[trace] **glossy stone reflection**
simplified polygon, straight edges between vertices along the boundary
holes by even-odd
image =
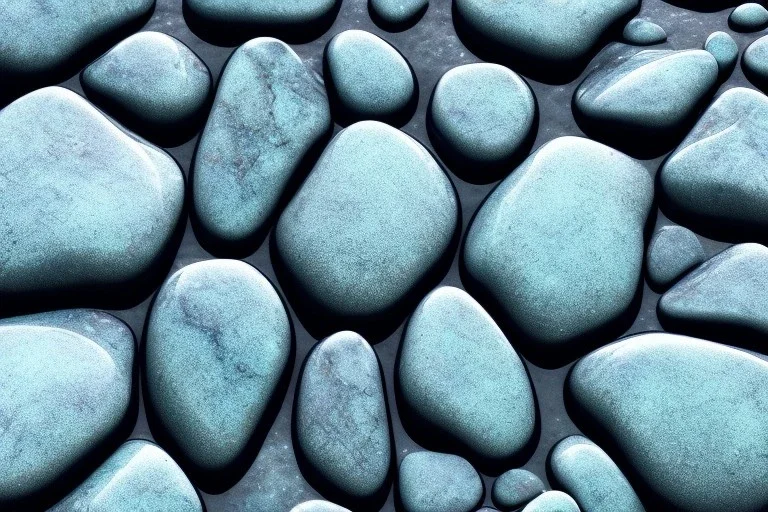
[[[483,493],[483,485],[479,475],[467,461],[455,455],[423,451],[409,454],[400,462],[398,488],[401,503],[405,512],[470,512],[479,504]]]

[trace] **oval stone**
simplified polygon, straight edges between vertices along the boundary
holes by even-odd
[[[526,507],[522,509],[522,512],[581,512],[579,507],[575,501],[568,495],[559,491],[548,491],[543,494],[529,503]],[[588,509],[584,512],[590,512]]]
[[[647,20],[639,19],[632,19],[625,27],[623,31],[623,37],[625,41],[631,44],[641,46],[658,44],[666,41],[667,37],[666,33],[663,28],[656,24]]]
[[[725,32],[719,31],[711,34],[705,42],[704,49],[714,56],[718,65],[721,80],[726,80],[733,70],[738,59],[739,49],[732,36]]]
[[[512,469],[502,474],[494,481],[492,489],[492,498],[494,503],[502,510],[515,510],[523,506],[537,497],[546,491],[544,484],[538,476],[524,469]]]
[[[370,0],[369,7],[372,13],[372,18],[386,28],[397,30],[402,30],[416,22],[419,18],[427,9],[429,4],[429,0]]]
[[[750,44],[744,52],[742,59],[742,67],[746,77],[755,85],[763,91],[768,91],[768,36],[763,36]]]
[[[321,500],[312,500],[300,504],[292,508],[290,512],[349,512],[349,510],[347,509],[329,502]]]
[[[760,4],[756,3],[745,3],[735,8],[730,15],[728,21],[731,28],[737,31],[744,32],[753,32],[761,30],[768,25],[768,10]]]
[[[408,454],[402,461],[399,468],[399,493],[402,506],[406,512],[469,512],[479,505],[483,494],[483,486],[481,478],[469,462],[459,456],[433,452],[422,451]]]
[[[400,349],[397,370],[397,382],[405,404],[431,436],[439,432],[466,448],[473,455],[485,460],[502,461],[518,454],[530,441],[536,422],[536,414],[533,392],[523,363],[502,332],[487,312],[465,291],[451,287],[440,287],[425,297],[410,318]]]
[[[660,228],[653,236],[649,244],[646,258],[648,277],[651,283],[658,288],[665,288],[678,279],[691,269],[703,262],[706,258],[703,248],[699,240],[693,232],[681,226],[670,225]]]
[[[146,336],[146,393],[160,422],[184,455],[197,469],[209,472],[225,470],[236,461],[257,428],[286,368],[292,344],[290,321],[279,296],[267,279],[249,264],[235,260],[209,260],[188,265],[174,273],[162,286],[151,310]]]

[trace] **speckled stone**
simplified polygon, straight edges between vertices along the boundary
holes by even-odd
[[[290,180],[308,152],[328,134],[331,127],[330,109],[322,82],[285,43],[271,38],[259,38],[250,41],[236,50],[223,72],[211,112],[199,144],[193,168],[193,198],[196,215],[204,229],[217,240],[235,243],[247,240],[265,228]]]
[[[399,495],[405,512],[470,512],[479,504],[483,493],[483,485],[479,475],[469,462],[459,456],[432,452],[423,451],[408,454],[402,461],[399,468]]]
[[[465,244],[464,260],[469,276],[498,303],[516,328],[539,348],[560,347],[585,337],[619,319],[629,306],[640,282],[644,250],[643,231],[653,201],[653,179],[639,163],[608,147],[584,138],[562,137],[545,144],[497,187],[481,207],[469,229]]]
[[[397,27],[413,23],[414,20],[427,9],[430,0],[369,0],[370,7],[377,18],[387,26],[392,27]]]
[[[360,30],[348,30],[335,35],[328,44],[325,51],[326,78],[339,104],[341,118],[353,121],[366,119],[389,120],[405,113],[417,94],[414,76],[405,58],[391,45],[374,34]]]
[[[739,87],[727,90],[714,101],[679,147],[666,161],[660,170],[659,185],[669,213],[690,223],[695,223],[705,233],[715,230],[740,231],[759,233],[768,228],[768,161],[765,156],[768,151],[768,97],[756,91]]]
[[[195,15],[206,22],[238,29],[246,25],[254,28],[265,27],[278,27],[284,30],[304,30],[313,25],[332,15],[337,5],[342,0],[260,0],[256,2],[249,0],[184,0],[184,5]]]
[[[184,197],[184,181],[180,169],[169,155],[122,130],[77,94],[58,86],[35,91],[15,101],[0,112],[0,231],[0,294],[73,291],[72,288],[121,284],[132,281],[150,269],[171,238],[180,216]]]
[[[234,260],[209,260],[188,265],[174,273],[162,286],[152,308],[146,335],[146,392],[161,423],[184,454],[197,467],[206,471],[222,470],[232,464],[245,447],[260,421],[287,364],[292,342],[289,318],[279,296],[266,278],[249,264]]]
[[[623,31],[623,37],[625,41],[631,44],[641,46],[658,44],[666,41],[667,37],[666,33],[663,28],[656,24],[647,20],[639,19],[632,19],[625,27]]]
[[[585,437],[574,435],[561,440],[553,449],[550,455],[549,464],[552,475],[560,487],[569,493],[584,512],[645,512],[643,505],[630,484],[619,468],[601,448]]]
[[[0,440],[0,507],[5,508],[10,503],[43,492],[90,454],[94,447],[115,433],[128,412],[132,385],[132,373],[135,342],[132,333],[125,324],[108,314],[90,310],[67,310],[7,319],[0,322],[0,412],[3,430]]]
[[[768,467],[765,463],[765,454],[768,450],[768,404],[761,393],[768,385],[768,363],[748,353],[711,342],[664,333],[651,333],[629,338],[598,350],[577,362],[566,384],[576,406],[585,414],[585,421],[598,424],[647,488],[673,510],[707,512],[726,510],[736,512],[762,510],[768,507]]]
[[[653,236],[649,244],[646,257],[646,263],[649,281],[658,288],[665,288],[677,280],[692,268],[703,262],[706,258],[703,247],[694,233],[686,228],[674,225],[661,227]]]
[[[532,501],[521,512],[581,512],[579,507],[575,501],[568,495],[559,491],[548,491]],[[583,512],[590,512],[586,510]]]
[[[487,312],[465,291],[452,287],[440,287],[425,297],[411,316],[400,349],[397,379],[405,403],[419,419],[429,425],[429,431],[441,431],[479,457],[492,460],[502,460],[517,455],[528,443],[534,431],[536,416],[533,392],[523,363],[502,332]]]
[[[718,65],[721,80],[726,80],[733,70],[738,59],[739,49],[732,36],[725,32],[719,31],[711,34],[705,41],[704,49],[714,56]]]
[[[746,3],[735,8],[730,15],[728,21],[731,28],[741,32],[753,32],[761,30],[768,25],[768,10],[760,4],[756,3]]]
[[[494,503],[502,510],[515,510],[531,501],[546,491],[545,485],[538,476],[524,469],[512,469],[502,474],[494,481],[492,489],[492,498]]]
[[[295,410],[296,438],[300,449],[307,461],[326,482],[349,497],[357,500],[370,498],[381,492],[389,476],[391,457],[390,433],[385,395],[378,359],[367,341],[356,333],[345,331],[330,336],[315,346],[305,362],[298,387]]]
[[[203,507],[194,488],[181,469],[168,454],[155,444],[141,440],[132,440],[125,443],[84,482],[62,501],[53,507],[50,512],[94,511],[105,512],[122,512],[127,510],[146,511],[203,512]]]
[[[755,85],[764,91],[768,91],[768,36],[763,36],[750,44],[744,52],[742,59],[742,67],[747,78]]]
[[[432,157],[418,142],[402,132],[379,122],[367,121],[358,123],[340,132],[329,144],[315,167],[279,219],[276,230],[276,247],[288,270],[312,301],[336,315],[362,316],[383,313],[400,302],[438,261],[449,246],[458,222],[458,201],[449,179]]]
[[[298,505],[296,507],[292,508],[290,512],[349,512],[347,509],[329,502],[321,500],[311,500]]]

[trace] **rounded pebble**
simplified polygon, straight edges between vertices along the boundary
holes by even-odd
[[[637,19],[632,19],[625,27],[623,31],[623,37],[625,41],[631,44],[641,46],[658,44],[666,41],[667,35],[663,28],[656,24],[647,20]]]
[[[405,512],[469,512],[479,505],[483,492],[482,480],[470,463],[460,457],[454,455],[423,451],[408,454],[402,461],[399,468],[399,495]]]
[[[768,91],[768,36],[763,36],[750,44],[743,53],[742,62],[742,67],[746,76],[752,83],[765,92]]]
[[[525,505],[546,491],[545,485],[538,476],[526,470],[520,469],[512,469],[502,474],[494,481],[492,489],[492,497],[494,504],[503,510],[515,510]]]
[[[532,501],[521,511],[524,512],[581,512],[580,508],[574,500],[568,495],[559,491],[548,491],[543,494]],[[590,512],[588,509],[584,512]]]
[[[393,30],[403,30],[414,24],[424,13],[427,9],[429,4],[429,0],[369,0],[369,7],[372,13],[372,18],[379,24],[386,28]]]
[[[768,10],[760,4],[756,3],[746,3],[735,8],[730,15],[728,19],[729,25],[732,29],[742,32],[753,32],[761,30],[768,25]]]
[[[703,247],[694,233],[681,226],[664,226],[654,234],[649,244],[646,257],[646,263],[649,280],[656,288],[666,288],[690,270],[701,263],[706,259]]]
[[[292,508],[290,512],[351,512],[347,509],[326,501],[318,500],[312,500],[300,504]]]
[[[714,56],[718,65],[721,81],[727,79],[730,74],[733,70],[738,59],[739,51],[738,46],[731,35],[725,32],[719,31],[711,34],[705,41],[704,49]]]

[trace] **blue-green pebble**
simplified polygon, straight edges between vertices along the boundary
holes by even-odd
[[[704,49],[714,56],[718,65],[721,80],[726,80],[733,70],[738,59],[739,52],[739,48],[731,35],[725,32],[719,31],[711,34],[705,41]]]
[[[483,486],[481,478],[469,462],[456,455],[423,451],[408,454],[400,464],[398,482],[400,499],[405,512],[470,512],[479,504],[483,494]]]
[[[664,333],[651,333],[629,338],[598,350],[579,361],[572,371],[566,386],[576,405],[590,422],[604,431],[645,487],[672,510],[706,512],[722,511],[741,512],[762,510],[768,507],[768,467],[765,463],[765,455],[768,451],[768,403],[759,391],[768,388],[768,363],[748,353],[711,342]]]
[[[532,501],[521,512],[581,512],[579,507],[575,501],[568,495],[559,491],[548,491]],[[589,512],[585,510],[584,512]]]
[[[694,233],[688,229],[681,226],[670,225],[660,228],[653,236],[649,244],[646,257],[646,263],[649,281],[656,287],[665,288],[677,280],[692,268],[703,262],[706,258],[703,247]]]
[[[188,265],[173,274],[160,289],[150,314],[146,337],[146,369],[147,395],[162,424],[187,458],[197,467],[207,471],[226,469],[243,450],[258,425],[286,367],[292,342],[290,321],[280,298],[266,277],[249,265],[237,260],[209,260]]]
[[[332,14],[341,0],[260,0],[256,2],[249,0],[184,0],[185,8],[207,22],[225,26],[230,26],[234,29],[247,25],[258,27],[279,27],[283,30],[305,30]]]
[[[502,332],[487,312],[466,291],[451,287],[440,287],[425,297],[412,315],[400,348],[397,378],[404,402],[424,422],[465,446],[474,454],[485,459],[498,460],[515,456],[527,445],[534,431],[536,416],[533,392],[523,363]]]
[[[639,19],[632,19],[625,27],[623,31],[623,37],[625,41],[631,44],[641,46],[658,44],[666,41],[667,37],[666,33],[663,28],[656,24],[647,20]]]
[[[750,44],[744,52],[742,59],[742,67],[746,76],[751,82],[764,91],[768,91],[768,36],[763,36]]]
[[[753,32],[761,30],[768,25],[768,10],[759,3],[745,3],[735,8],[730,15],[728,21],[730,26],[735,30],[742,32]]]
[[[522,469],[512,469],[502,474],[494,481],[492,489],[492,497],[494,504],[503,510],[515,510],[523,506],[537,497],[546,491],[545,485],[539,477],[529,471]]]
[[[387,26],[401,26],[412,22],[419,14],[424,12],[428,6],[430,0],[370,0],[370,7],[378,18]]]
[[[329,502],[321,500],[311,500],[298,505],[296,507],[292,508],[290,512],[349,512],[347,509]]]

